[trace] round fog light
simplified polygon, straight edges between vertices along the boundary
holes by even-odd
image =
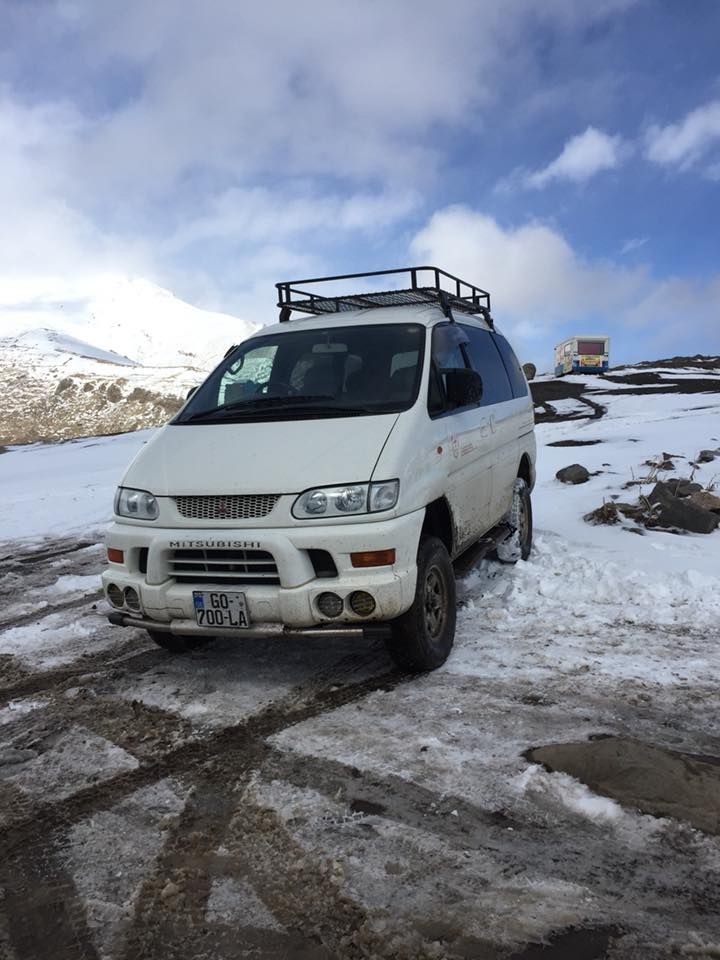
[[[369,593],[362,591],[354,591],[349,598],[349,604],[353,612],[359,616],[370,616],[374,611],[376,607],[376,603],[374,599]]]
[[[124,598],[122,590],[114,583],[110,583],[106,590],[107,597],[112,606],[118,608],[122,608],[124,605]]]
[[[317,606],[321,613],[325,616],[334,618],[340,615],[343,610],[343,600],[337,595],[330,592],[324,592],[317,597]]]
[[[141,608],[139,595],[136,590],[131,587],[126,587],[124,593],[124,600],[127,608],[133,612],[140,612]]]

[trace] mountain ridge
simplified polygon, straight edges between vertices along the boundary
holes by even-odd
[[[3,388],[3,401],[0,407],[0,445],[19,444],[126,432],[162,424],[180,408],[190,387],[196,386],[220,359],[231,344],[244,340],[258,328],[255,323],[192,306],[145,279],[114,276],[94,281],[81,297],[82,290],[60,286],[54,294],[51,283],[6,291],[0,302],[0,382]]]

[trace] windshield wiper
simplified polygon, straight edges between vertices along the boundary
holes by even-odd
[[[187,417],[184,422],[213,418],[217,415],[224,415],[229,412],[239,412],[245,409],[249,412],[257,411],[258,409],[284,407],[294,408],[299,404],[316,401],[334,399],[331,395],[308,396],[258,397],[252,399],[236,401],[203,411],[199,411]]]

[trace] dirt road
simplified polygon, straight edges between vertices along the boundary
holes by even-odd
[[[680,820],[659,820],[591,794],[575,781],[526,762],[524,751],[550,743],[587,742],[591,735],[624,736],[708,758],[717,754],[716,687],[692,677],[670,686],[589,674],[597,653],[595,639],[578,637],[576,661],[559,666],[552,636],[507,636],[489,621],[486,636],[478,636],[477,619],[460,617],[457,655],[442,672],[415,679],[394,671],[381,646],[220,640],[180,659],[155,648],[141,632],[111,628],[104,620],[94,579],[101,566],[101,549],[86,542],[55,541],[27,554],[6,553],[1,564],[0,762],[0,956],[9,960],[96,958],[442,958],[657,958],[679,954],[715,956],[720,937],[720,848],[717,838]],[[460,590],[463,611],[503,587],[499,566]],[[647,635],[645,649],[671,650],[678,637]]]

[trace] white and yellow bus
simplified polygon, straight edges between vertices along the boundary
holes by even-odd
[[[555,346],[555,376],[573,373],[603,373],[608,369],[609,347],[609,336],[574,336],[566,339]]]

